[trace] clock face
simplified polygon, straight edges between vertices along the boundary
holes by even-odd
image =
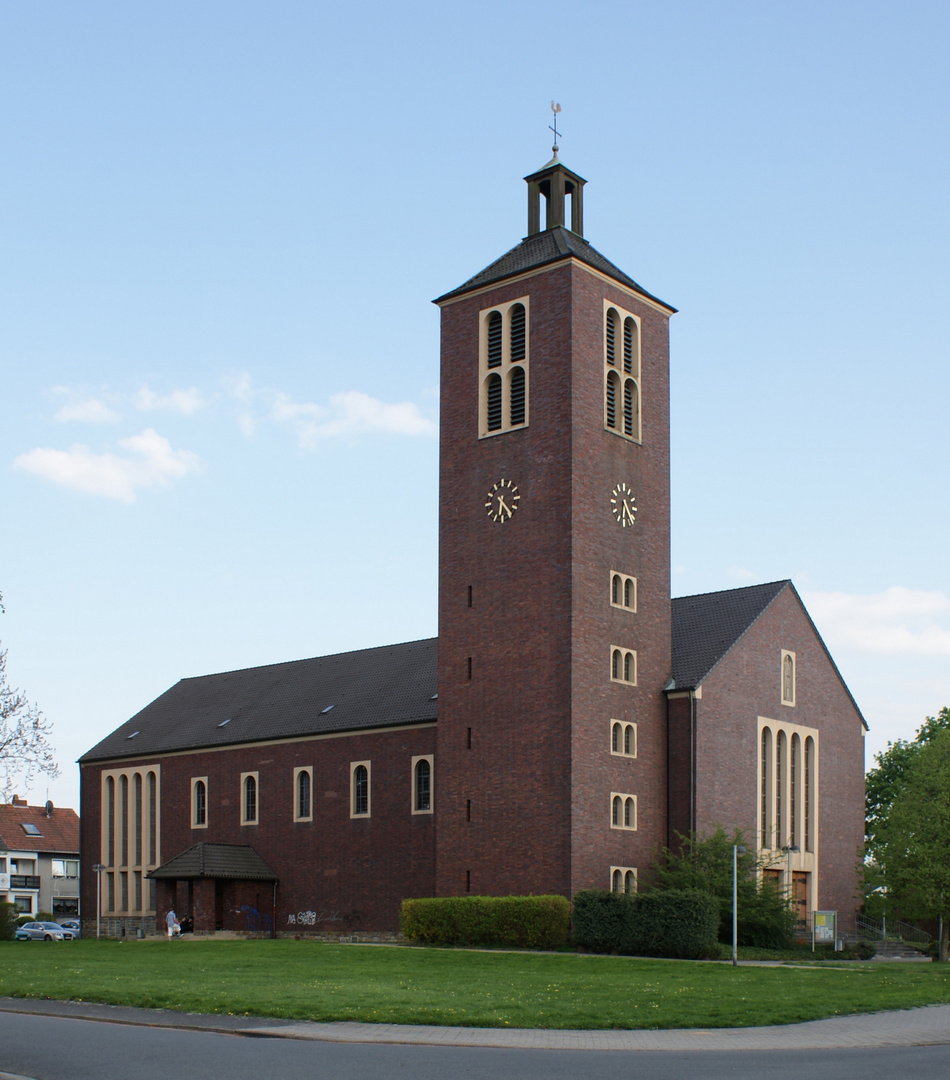
[[[637,508],[635,497],[632,491],[625,482],[621,482],[612,490],[610,500],[612,512],[615,518],[624,528],[635,524]]]
[[[484,504],[488,515],[495,522],[502,523],[511,519],[518,508],[519,501],[521,497],[517,486],[507,479],[502,478],[492,486],[488,493]]]

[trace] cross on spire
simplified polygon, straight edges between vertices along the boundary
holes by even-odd
[[[561,105],[552,100],[550,105],[554,120],[553,125],[549,125],[549,129],[554,132],[555,141],[552,149],[556,159],[559,147],[558,144],[559,133],[557,129],[557,117],[561,110]]]

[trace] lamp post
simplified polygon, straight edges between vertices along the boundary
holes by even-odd
[[[101,871],[106,868],[103,863],[95,863],[92,868],[97,874],[97,941],[100,937],[101,900]]]
[[[733,845],[733,924],[732,947],[732,963],[734,967],[737,966],[737,864],[738,856],[746,853],[745,847],[737,845]]]

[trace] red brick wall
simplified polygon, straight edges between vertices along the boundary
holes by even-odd
[[[639,866],[666,836],[665,705],[660,690],[669,677],[669,550],[668,361],[666,317],[578,266],[565,264],[443,308],[441,416],[439,691],[438,755],[443,782],[438,829],[437,884],[439,894],[482,893],[559,892],[607,885],[610,864]],[[488,438],[478,439],[478,312],[529,295],[530,378],[528,427]],[[643,446],[619,438],[603,428],[603,303],[605,296],[643,317]],[[484,505],[489,487],[503,476],[517,484],[522,497],[517,515],[502,525],[489,520]],[[640,656],[640,685],[634,689],[610,683],[608,650],[611,643],[634,647]],[[610,755],[609,720],[614,717],[638,722],[641,758],[631,761]],[[641,827],[636,833],[610,829],[610,790],[638,794]],[[634,616],[609,604],[610,569],[638,576],[640,611]],[[641,510],[635,528],[622,529],[610,513],[610,491],[623,480],[634,489]]]
[[[411,757],[434,752],[435,728],[427,727],[306,741],[143,759],[142,764],[161,761],[161,820],[160,859],[165,862],[198,842],[247,844],[254,848],[278,875],[277,931],[330,931],[397,930],[401,899],[434,894],[434,815],[411,814]],[[83,813],[90,815],[83,833],[83,865],[88,868],[99,859],[99,765],[83,768]],[[238,910],[243,903],[271,912],[271,883],[253,883],[245,889],[225,888],[225,927],[245,929],[246,917]],[[371,760],[371,817],[349,818],[349,764],[358,760]],[[293,769],[313,766],[312,822],[293,822]],[[259,825],[240,825],[240,773],[258,771]],[[190,780],[208,776],[207,828],[191,829]],[[84,874],[83,911],[95,912],[95,875]],[[439,763],[436,757],[433,788],[434,806],[439,803]]]
[[[716,824],[741,828],[748,839],[756,836],[758,805],[756,785],[758,745],[757,716],[819,730],[818,791],[818,907],[852,913],[857,908],[857,853],[864,840],[864,745],[861,719],[791,586],[785,589],[715,670],[703,686],[703,699],[696,702],[697,758],[697,830],[706,832]],[[780,658],[782,648],[796,652],[797,695],[794,708],[781,703]]]

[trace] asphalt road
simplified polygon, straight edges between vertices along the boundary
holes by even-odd
[[[162,1026],[103,1022],[58,1016],[0,1012],[0,1080],[25,1077],[45,1080],[151,1080],[165,1076],[183,1080],[258,1080],[263,1076],[287,1080],[369,1080],[376,1077],[405,1077],[409,1080],[482,1080],[576,1080],[587,1077],[634,1078],[638,1080],[698,1080],[786,1078],[797,1080],[808,1074],[840,1080],[922,1080],[950,1076],[950,1042],[924,1046],[823,1049],[809,1049],[803,1033],[802,1046],[783,1050],[587,1050],[333,1042],[313,1038],[281,1037],[270,1020],[267,1035],[254,1036],[254,1025],[234,1019],[235,1033],[174,1028],[175,1014],[162,1014]]]

